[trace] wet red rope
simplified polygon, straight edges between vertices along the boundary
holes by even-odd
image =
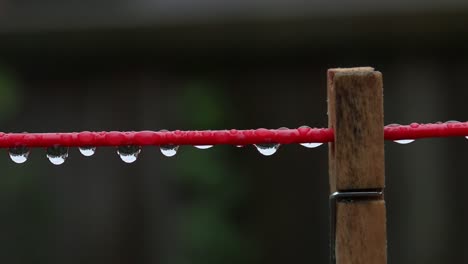
[[[151,131],[129,132],[119,132],[115,131],[107,132],[90,132],[68,133],[48,133],[32,134],[28,133],[0,134],[0,147],[8,147],[21,145],[33,147],[45,147],[57,145],[68,146],[104,146],[137,145],[143,146],[152,145],[215,145],[219,144],[242,145],[261,143],[274,143],[286,144],[306,142],[328,142],[333,140],[333,133],[330,129],[304,128],[271,130],[266,129],[246,130],[233,130],[199,131],[181,131],[159,132]]]
[[[468,136],[468,122],[449,122],[444,123],[424,124],[413,123],[409,125],[387,125],[384,129],[384,136],[386,140],[416,139],[426,138],[447,137],[457,137]]]
[[[335,139],[332,129],[326,128],[314,128],[303,127],[296,129],[271,129],[237,130],[189,131],[160,131],[120,132],[116,131],[106,132],[83,132],[61,133],[0,133],[0,148],[19,146],[37,147],[64,146],[105,146],[138,145],[142,146],[155,145],[216,145],[220,144],[241,145],[268,143],[290,144],[297,143],[322,143],[331,142]],[[468,136],[468,122],[459,123],[447,122],[447,123],[399,125],[389,125],[384,128],[384,136],[386,140],[417,139],[423,138]]]

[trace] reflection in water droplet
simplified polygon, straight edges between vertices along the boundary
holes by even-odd
[[[68,147],[59,146],[55,146],[53,147],[48,147],[46,150],[46,156],[52,164],[56,165],[60,165],[64,163],[68,156]]]
[[[79,150],[81,154],[87,157],[94,155],[96,150],[96,147],[84,146],[86,147],[79,147]]]
[[[315,148],[322,145],[324,143],[301,143],[299,144],[307,148]]]
[[[163,155],[167,157],[172,157],[176,155],[178,150],[179,146],[175,145],[162,145],[161,147],[160,145],[160,150]]]
[[[280,145],[281,144],[256,144],[254,145],[261,154],[266,156],[270,156],[274,154],[278,149]]]
[[[195,148],[202,149],[208,149],[214,146],[212,145],[194,145]]]
[[[27,161],[30,150],[28,147],[23,146],[19,146],[17,147],[9,148],[9,154],[12,161],[19,164],[23,163]]]
[[[415,141],[414,139],[404,139],[400,140],[394,140],[394,142],[401,144],[407,144],[411,143]]]
[[[125,163],[132,163],[136,161],[141,151],[141,147],[139,146],[132,145],[129,145],[125,146],[119,146],[117,149],[117,153],[120,157]]]
[[[237,148],[241,148],[245,146],[243,145],[236,145]]]
[[[446,123],[460,123],[460,121],[454,120],[450,120],[448,121],[444,122]]]

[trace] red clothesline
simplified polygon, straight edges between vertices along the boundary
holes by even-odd
[[[73,147],[82,146],[110,146],[133,145],[145,146],[152,145],[216,145],[220,144],[241,145],[268,143],[290,144],[297,143],[321,143],[332,142],[334,138],[333,130],[326,128],[316,128],[302,127],[297,129],[267,129],[243,130],[185,131],[160,131],[120,132],[116,131],[106,132],[83,132],[61,133],[0,133],[0,148],[20,146],[36,147],[65,146]],[[448,123],[397,125],[389,125],[384,128],[384,136],[386,140],[417,139],[423,138],[468,136],[468,122],[446,122]]]

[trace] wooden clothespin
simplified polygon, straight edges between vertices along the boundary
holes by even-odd
[[[329,143],[329,170],[331,194],[330,198],[331,220],[331,262],[338,264],[385,264],[387,257],[386,212],[383,191],[385,184],[384,168],[383,91],[382,74],[369,67],[361,68],[335,69],[328,70],[328,113],[329,127],[334,130],[334,142]]]

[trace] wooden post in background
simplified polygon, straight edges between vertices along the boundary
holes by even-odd
[[[335,137],[334,142],[329,144],[329,168],[331,193],[344,193],[351,192],[355,193],[373,191],[383,191],[385,184],[384,170],[383,93],[382,75],[373,68],[332,69],[328,70],[328,107],[329,127],[334,130]],[[385,203],[382,195],[371,199],[367,198],[363,199],[337,200],[335,215],[331,225],[335,224],[334,243],[336,264],[386,264],[386,216]]]

